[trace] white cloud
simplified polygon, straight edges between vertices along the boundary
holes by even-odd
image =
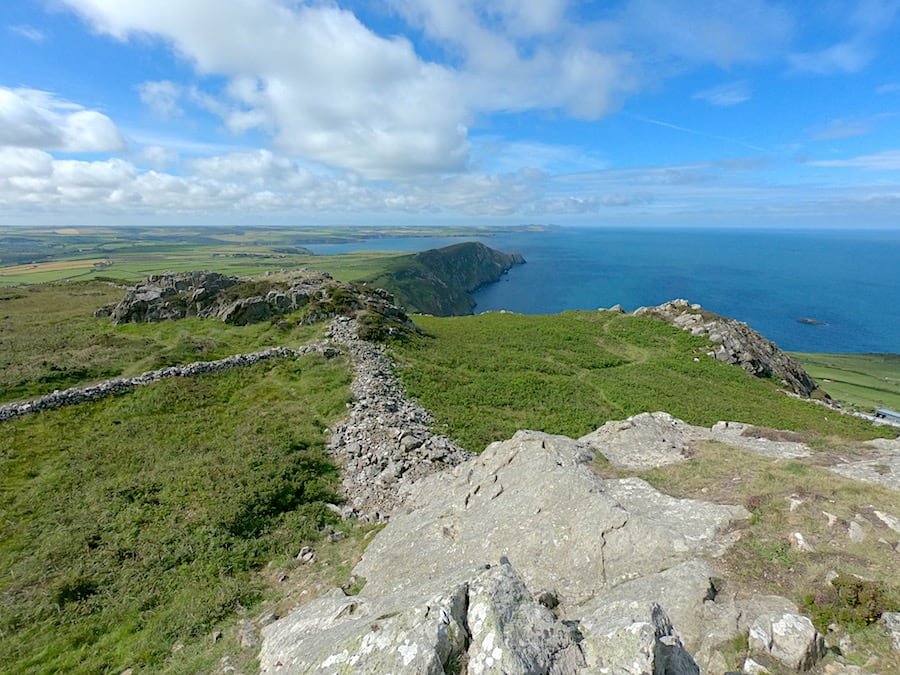
[[[809,166],[840,168],[855,168],[872,171],[895,171],[900,170],[900,150],[887,150],[881,152],[842,159],[832,160],[820,160],[807,162]]]
[[[182,94],[182,88],[173,82],[168,80],[160,81],[147,81],[138,85],[139,96],[142,102],[149,107],[154,114],[163,119],[168,119],[180,116],[184,113],[179,104],[179,100]]]
[[[124,40],[135,33],[161,36],[203,73],[224,75],[231,79],[221,111],[228,127],[237,132],[256,127],[272,128],[279,149],[376,177],[458,169],[464,165],[468,149],[466,137],[469,114],[452,70],[421,61],[406,38],[381,38],[362,25],[352,13],[330,6],[294,6],[270,0],[224,4],[215,0],[176,3],[147,0],[113,3],[102,0],[64,0],[99,30]]]
[[[900,92],[900,83],[887,83],[880,86],[876,89],[876,93],[880,95],[896,93]]]
[[[31,148],[9,147],[0,147],[0,178],[45,176],[51,173],[53,159],[51,155],[43,151]]]
[[[284,177],[296,170],[295,164],[286,158],[277,156],[266,149],[241,153],[231,153],[227,155],[194,160],[191,164],[193,168],[199,175],[219,179],[270,179]]]
[[[149,145],[142,148],[138,156],[139,160],[157,169],[161,169],[178,162],[179,158],[178,151],[158,145]]]
[[[703,100],[713,105],[723,107],[735,105],[747,101],[752,97],[748,85],[744,82],[732,82],[698,92],[691,98],[698,100]]]
[[[0,87],[0,145],[78,152],[100,152],[119,151],[124,149],[124,140],[112,120],[101,113],[58,98],[47,92],[31,89],[12,89]]]

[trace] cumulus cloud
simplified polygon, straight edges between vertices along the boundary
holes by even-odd
[[[147,145],[138,153],[138,160],[151,166],[157,169],[161,169],[169,165],[176,163],[179,159],[179,155],[177,151],[158,145]]]
[[[142,170],[131,163],[117,158],[102,161],[56,160],[47,152],[25,148],[1,148],[0,153],[0,204],[11,206],[27,204],[112,211],[142,211],[197,214],[213,212],[255,213],[262,212],[392,212],[419,213],[449,211],[483,215],[504,215],[520,212],[541,195],[544,176],[538,172],[526,171],[508,175],[461,175],[445,177],[424,177],[396,186],[368,183],[357,176],[315,173],[291,160],[267,151],[228,154],[189,162],[193,174],[177,175],[158,170]]]
[[[278,149],[377,177],[459,169],[465,164],[468,148],[466,137],[469,114],[453,72],[445,67],[420,60],[409,41],[401,37],[382,38],[363,26],[352,13],[333,6],[294,6],[272,0],[223,4],[215,0],[198,0],[188,3],[161,3],[156,0],[136,0],[126,3],[111,3],[100,0],[64,0],[98,30],[124,40],[135,33],[161,36],[202,73],[224,75],[230,80],[217,109],[230,129],[238,132],[258,127],[273,129]]]
[[[169,82],[147,82],[141,88],[142,99],[162,116],[174,116],[186,99],[220,116],[228,130],[238,135],[254,129],[273,135],[277,151],[349,170],[377,179],[465,170],[470,158],[469,128],[478,115],[548,109],[576,118],[597,119],[620,107],[623,99],[656,76],[644,63],[666,61],[727,65],[770,57],[786,40],[792,26],[785,13],[764,0],[682,3],[671,0],[628,0],[623,7],[588,16],[570,0],[524,3],[512,0],[390,0],[391,10],[423,37],[422,49],[442,51],[442,63],[426,60],[404,36],[381,37],[335,3],[299,3],[275,0],[223,4],[214,0],[172,3],[144,0],[116,3],[101,0],[62,0],[97,30],[122,40],[147,35],[163,39],[203,75],[225,76],[227,84],[219,91],[184,88]]]
[[[713,105],[723,107],[735,105],[749,100],[751,96],[748,85],[744,82],[732,82],[698,92],[691,97],[696,100],[703,100]]]
[[[125,146],[124,140],[113,122],[104,114],[61,99],[48,92],[25,88],[13,89],[0,87],[0,145],[78,152],[106,152],[123,150]]]

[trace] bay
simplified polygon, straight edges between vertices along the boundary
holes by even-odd
[[[655,305],[674,298],[685,298],[714,312],[746,322],[784,348],[791,351],[900,353],[900,230],[873,230],[625,229],[573,227],[556,227],[537,232],[503,231],[488,237],[472,237],[502,251],[520,251],[528,263],[511,270],[501,281],[476,291],[477,311],[505,310],[529,314],[547,314],[573,309],[594,309],[620,304],[628,311],[642,305]],[[422,250],[464,240],[460,238],[408,238],[381,239],[329,247],[328,253],[375,248],[391,250]],[[310,246],[317,252],[325,253],[324,247]]]

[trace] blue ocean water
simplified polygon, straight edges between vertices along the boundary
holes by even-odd
[[[900,353],[900,230],[703,230],[578,228],[573,227],[537,232],[505,232],[478,239],[499,250],[521,252],[528,264],[515,268],[499,282],[476,292],[476,312],[503,309],[523,313],[554,313],[570,309],[594,309],[620,303],[627,310],[680,297],[700,304],[712,311],[744,321],[789,351]],[[332,246],[310,246],[314,251],[333,253],[364,249],[421,250],[457,242],[460,238],[417,238],[411,237]],[[799,318],[815,319],[820,325],[797,322]]]

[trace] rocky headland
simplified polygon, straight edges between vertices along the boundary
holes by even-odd
[[[810,375],[793,359],[782,351],[776,344],[742,322],[715,314],[683,299],[676,299],[654,307],[641,307],[632,312],[636,316],[649,316],[661,319],[674,326],[709,339],[713,346],[708,354],[719,360],[739,366],[754,376],[778,378],[790,391],[801,396],[827,398]]]
[[[513,266],[526,263],[519,253],[504,253],[490,248],[478,242],[464,242],[443,248],[429,250],[403,257],[396,263],[394,268],[369,280],[371,284],[384,288],[394,294],[400,304],[411,312],[445,316],[471,314],[476,303],[471,294],[484,285],[498,281]]]

